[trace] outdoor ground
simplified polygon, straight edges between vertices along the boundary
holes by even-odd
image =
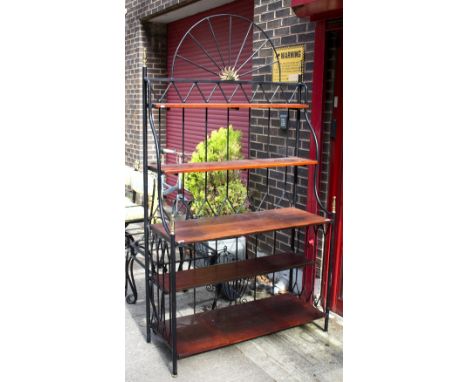
[[[180,360],[178,364],[178,375],[176,379],[171,376],[168,366],[170,359],[170,351],[159,338],[153,336],[152,343],[148,344],[145,339],[144,270],[135,264],[135,277],[139,293],[136,305],[126,304],[126,382],[160,382],[176,380],[182,382],[188,381],[193,382],[225,382],[306,381],[329,382],[342,381],[342,367],[343,363],[342,348],[342,318],[333,315],[330,320],[329,332],[325,333],[314,324],[310,324],[290,329],[274,334]],[[188,314],[193,310],[192,294],[178,296],[178,314]],[[203,306],[203,295],[201,295],[201,306]],[[197,290],[197,302],[200,295]],[[321,319],[318,323],[323,324]]]

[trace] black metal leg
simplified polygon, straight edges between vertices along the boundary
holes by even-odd
[[[177,375],[177,339],[176,332],[177,328],[176,317],[176,283],[175,254],[176,250],[175,235],[171,233],[171,237],[170,268],[171,275],[170,280],[171,286],[170,284],[171,298],[170,296],[171,304],[170,302],[171,310],[171,334],[172,356],[172,375],[175,376]]]
[[[144,219],[144,242],[145,264],[145,289],[146,315],[147,343],[151,342],[150,303],[150,298],[149,294],[151,289],[150,285],[151,281],[149,268],[150,264],[149,241],[149,227],[148,204],[148,149],[147,144],[148,140],[147,133],[147,108],[148,104],[147,95],[147,83],[145,79],[147,75],[147,69],[145,61],[142,71],[143,86],[142,103],[143,108],[142,113],[143,121],[143,197]]]

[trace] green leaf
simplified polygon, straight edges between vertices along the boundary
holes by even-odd
[[[185,185],[195,198],[192,204],[193,212],[196,216],[206,216],[213,215],[208,205],[204,203],[205,193],[205,176],[207,180],[207,198],[213,209],[221,215],[232,213],[229,203],[226,199],[229,195],[229,200],[234,208],[241,212],[247,210],[244,204],[247,196],[247,188],[241,179],[239,171],[229,171],[229,193],[227,190],[227,171],[213,171],[215,172],[201,173],[190,173],[186,175]],[[192,155],[191,163],[208,162],[231,160],[243,159],[241,141],[242,131],[234,129],[230,124],[228,128],[222,127],[211,132],[207,140],[208,148],[206,158],[205,155],[205,140],[199,143]],[[229,140],[229,158],[228,155],[228,138]]]

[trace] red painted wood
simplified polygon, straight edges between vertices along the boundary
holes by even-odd
[[[177,318],[177,353],[179,358],[185,357],[234,344],[280,331],[289,328],[306,324],[323,317],[323,313],[312,306],[291,295],[276,295],[272,297],[196,314]],[[170,332],[168,331],[166,341],[170,342]],[[170,321],[166,321],[166,327],[170,329]]]
[[[330,220],[320,216],[295,208],[291,207],[289,208],[276,209],[254,212],[248,212],[237,214],[214,217],[205,217],[201,218],[175,222],[175,238],[177,243],[189,243],[242,236],[257,233],[279,230],[296,227],[302,227],[312,225],[326,224]],[[150,226],[158,235],[168,238],[162,224],[154,224]]]
[[[291,0],[291,5],[297,17],[310,17],[311,21],[323,20],[324,19],[338,17],[342,17],[343,13],[343,0]]]
[[[335,255],[335,261],[332,285],[331,309],[343,317],[343,306],[342,289],[343,275],[342,271],[343,251],[343,73],[342,34],[339,38],[337,49],[337,64],[335,74],[335,94],[338,98],[338,107],[334,108],[333,117],[336,122],[336,137],[332,140],[331,147],[330,179],[329,192],[329,202],[331,206],[332,197],[336,195],[336,218]]]
[[[283,158],[251,159],[213,162],[205,162],[162,165],[162,171],[167,174],[189,173],[196,172],[201,172],[227,170],[239,170],[263,168],[298,166],[315,165],[319,162],[310,159],[295,157],[287,157]],[[147,167],[153,171],[157,171],[157,165],[154,162]]]
[[[224,264],[218,264],[206,267],[176,272],[176,291],[181,291],[196,287],[207,285],[212,285],[237,279],[253,277],[257,275],[261,275],[303,266],[308,262],[304,256],[297,255],[290,253],[277,254]],[[169,293],[170,278],[168,272],[164,275],[160,274],[154,277],[153,281],[161,287],[165,293]]]

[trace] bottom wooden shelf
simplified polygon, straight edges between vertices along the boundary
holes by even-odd
[[[219,309],[177,318],[177,353],[179,358],[185,357],[234,344],[311,322],[325,315],[308,303],[292,295],[284,294]]]

